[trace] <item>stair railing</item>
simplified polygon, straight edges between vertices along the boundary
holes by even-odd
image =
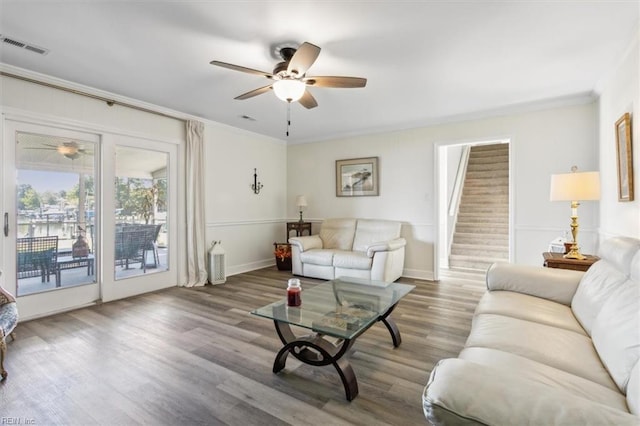
[[[460,202],[464,180],[466,173],[467,165],[470,152],[470,146],[465,146],[460,157],[456,175],[452,192],[449,202],[448,207],[448,213],[449,217],[456,215]]]
[[[463,148],[460,158],[454,182],[454,185],[448,205],[448,223],[453,224],[453,226],[448,226],[448,237],[447,235],[448,248],[447,252],[451,254],[451,248],[453,240],[453,234],[455,230],[455,224],[457,221],[457,217],[462,194],[464,181],[466,174],[469,156],[472,147],[468,145]]]

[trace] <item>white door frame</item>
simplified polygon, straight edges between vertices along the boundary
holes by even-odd
[[[446,211],[447,195],[442,188],[446,188],[446,182],[442,182],[447,176],[443,176],[446,172],[446,167],[442,167],[442,157],[441,152],[443,148],[459,145],[476,145],[496,143],[505,143],[509,144],[509,215],[508,219],[509,225],[509,260],[513,258],[514,243],[513,240],[513,202],[514,174],[512,169],[514,149],[513,138],[509,136],[485,138],[446,141],[442,141],[434,143],[434,192],[435,196],[434,209],[435,226],[434,233],[433,268],[433,277],[434,281],[439,280],[440,272],[440,253],[448,248],[442,247],[444,238],[442,233],[446,233],[446,216],[441,212]]]

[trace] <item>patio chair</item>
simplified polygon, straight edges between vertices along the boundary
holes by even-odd
[[[152,267],[157,267],[159,263],[159,256],[157,246],[157,239],[162,226],[161,224],[120,224],[116,229],[116,260],[120,265],[125,264],[125,268],[128,269],[128,264],[141,262],[140,268],[146,272],[147,265],[146,258],[147,252],[153,252],[153,262]]]
[[[50,275],[56,276],[56,268],[58,249],[58,236],[47,236],[45,237],[34,237],[18,238],[16,250],[17,262],[17,279],[28,278],[40,276],[43,283],[50,281]]]
[[[144,232],[124,229],[122,231],[116,232],[115,239],[115,259],[121,266],[124,265],[125,269],[129,269],[129,264],[138,261],[139,257],[140,246],[144,236]]]

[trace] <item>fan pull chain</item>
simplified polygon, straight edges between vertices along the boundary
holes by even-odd
[[[289,130],[291,123],[290,115],[291,113],[290,109],[291,103],[289,100],[287,103],[287,126],[286,135],[288,138],[289,134]]]

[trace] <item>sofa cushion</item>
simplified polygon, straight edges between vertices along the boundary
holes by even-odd
[[[336,251],[333,258],[333,266],[337,268],[358,269],[362,269],[367,270],[371,269],[372,262],[372,258],[368,257],[365,252],[347,251]]]
[[[322,224],[322,225],[319,235],[323,243],[323,248],[327,249],[348,250],[352,250],[356,226],[356,219],[326,219]]]
[[[316,249],[312,249],[300,253],[300,259],[303,263],[319,265],[328,266],[332,266],[335,250]]]
[[[602,361],[618,386],[621,392],[626,393],[627,385],[630,378],[631,371],[640,358],[640,281],[628,280],[612,291],[594,321],[592,336],[594,344]]]
[[[539,266],[516,264],[504,262],[496,262],[490,266],[486,273],[486,279],[487,289],[491,291],[502,290],[526,294],[561,303],[570,306],[572,299],[585,272],[552,268],[543,268]]]
[[[615,389],[603,386],[587,379],[515,354],[489,348],[474,347],[465,349],[460,353],[459,358],[504,371],[522,377],[528,381],[532,381],[547,385],[551,387],[567,391],[577,396],[613,407],[620,410],[627,411],[627,404],[624,396]]]
[[[422,397],[424,413],[430,424],[439,425],[577,425],[628,425],[638,426],[638,418],[625,411],[583,398],[577,397],[572,393],[533,381],[529,381],[517,374],[511,374],[499,368],[486,367],[461,359],[446,359],[440,361],[432,372]]]
[[[630,275],[630,267],[633,259],[640,249],[640,239],[637,239],[629,237],[614,237],[606,240],[601,244],[598,250],[598,254],[601,258],[605,259],[625,275]]]
[[[375,243],[389,241],[400,237],[401,223],[399,222],[383,220],[359,219],[357,222],[355,237],[353,243],[353,251],[367,251],[367,247]]]
[[[572,300],[571,307],[576,317],[589,335],[591,335],[594,320],[611,292],[620,285],[627,279],[625,275],[611,263],[603,259],[592,265],[583,277]]]
[[[613,389],[618,389],[600,360],[589,337],[575,332],[529,321],[493,314],[480,314],[474,316],[471,333],[465,346],[492,348],[512,353],[593,381],[603,386]]]
[[[586,333],[574,316],[570,307],[566,305],[537,297],[525,294],[508,291],[491,291],[484,294],[477,305],[476,314],[497,314],[553,326],[585,335]]]
[[[603,242],[598,251],[601,260],[592,265],[582,278],[571,305],[575,315],[587,332],[591,335],[594,320],[613,289],[624,282],[630,276],[632,261],[640,249],[640,240],[627,237],[614,237]]]

